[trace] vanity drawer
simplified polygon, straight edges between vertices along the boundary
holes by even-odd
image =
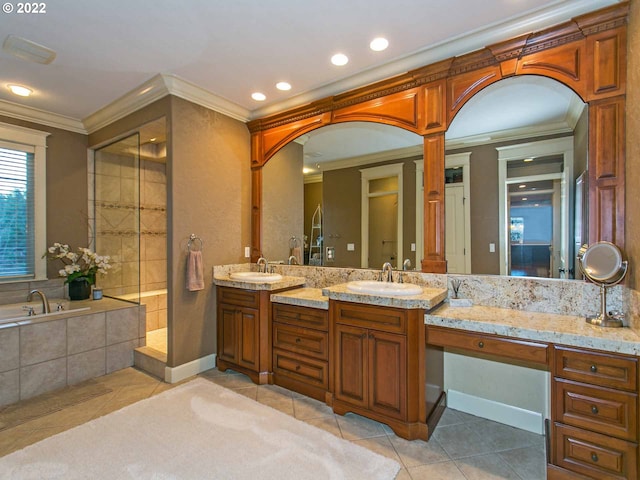
[[[637,358],[629,357],[556,346],[555,351],[555,363],[554,376],[607,387],[637,392]]]
[[[559,424],[555,424],[554,453],[556,465],[587,476],[601,480],[637,480],[637,444],[580,429]]]
[[[636,441],[637,436],[637,395],[629,393],[587,385],[565,380],[555,379],[555,403],[556,419],[563,423],[628,440]]]
[[[312,328],[328,332],[328,312],[324,310],[306,307],[301,307],[274,303],[272,304],[273,312],[273,321],[284,323],[295,326],[307,328]]]
[[[427,343],[444,347],[463,349],[496,356],[509,358],[536,364],[549,365],[549,345],[542,343],[521,340],[491,335],[486,335],[439,327],[427,326]]]
[[[243,290],[243,289],[227,287],[217,287],[217,299],[218,303],[223,303],[251,308],[258,308],[260,299],[259,291]]]
[[[304,356],[274,348],[273,351],[273,369],[276,377],[282,375],[307,384],[327,390],[328,388],[328,362],[318,360]]]
[[[407,319],[407,315],[406,310],[383,307],[372,305],[368,305],[337,301],[332,303],[332,313],[336,323],[394,333],[406,333]]]
[[[315,330],[302,328],[273,322],[273,347],[282,349],[305,355],[312,356],[321,360],[328,360],[328,333]]]

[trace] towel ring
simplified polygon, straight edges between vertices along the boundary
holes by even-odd
[[[199,242],[199,249],[193,251],[201,250],[200,251],[203,249],[203,242],[201,238],[196,235],[192,233],[189,238],[189,240],[187,244],[187,248],[190,252],[192,249],[192,247],[196,247],[196,242]]]

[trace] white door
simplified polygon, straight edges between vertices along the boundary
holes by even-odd
[[[464,186],[460,184],[445,185],[445,253],[448,273],[467,273],[465,270],[465,219],[464,196]]]

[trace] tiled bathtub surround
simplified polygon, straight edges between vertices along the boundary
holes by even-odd
[[[25,302],[30,291],[34,289],[37,289],[45,293],[48,298],[68,298],[63,278],[50,280],[26,282],[4,283],[0,283],[0,305],[11,304],[16,303]]]
[[[74,307],[88,306],[92,309],[74,314],[38,318],[0,325],[0,405],[5,405],[124,368],[133,365],[133,349],[144,344],[145,332],[144,307],[109,299],[97,301],[74,302]]]

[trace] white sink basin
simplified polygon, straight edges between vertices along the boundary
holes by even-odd
[[[422,293],[422,288],[419,286],[414,284],[373,281],[352,281],[347,284],[347,291],[355,293],[364,293],[378,295],[418,295]]]
[[[282,280],[282,275],[275,273],[253,272],[232,272],[229,277],[232,280],[250,282],[257,282],[261,283],[270,282],[276,282]]]

